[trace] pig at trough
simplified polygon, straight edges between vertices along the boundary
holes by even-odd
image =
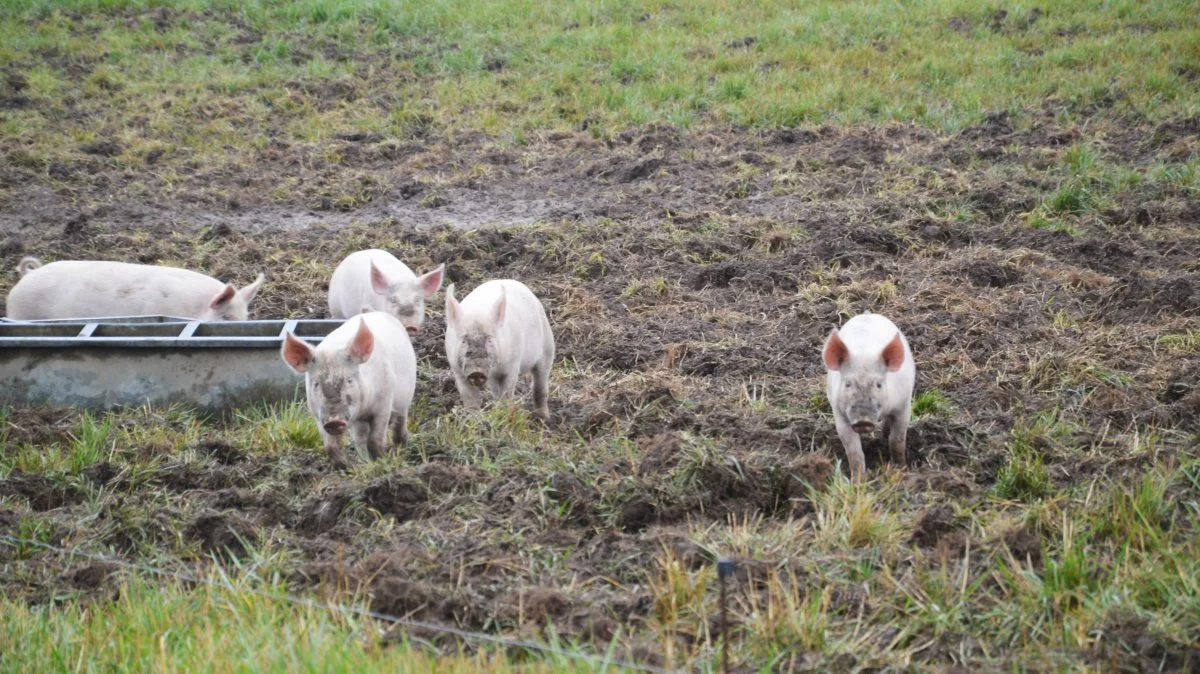
[[[248,319],[248,306],[263,282],[265,276],[260,273],[254,282],[240,289],[203,274],[178,268],[105,261],[59,261],[43,265],[36,258],[25,258],[17,265],[21,278],[8,294],[7,311],[10,320],[27,320],[152,315],[163,315],[210,321],[239,321]]]
[[[859,434],[869,434],[880,428],[887,439],[892,460],[902,466],[906,461],[906,438],[912,405],[912,394],[915,381],[915,365],[907,340],[895,324],[881,314],[864,313],[848,320],[840,330],[834,329],[825,342],[823,358],[827,370],[826,389],[833,413],[837,432],[844,446],[853,480],[860,481],[866,468]]]
[[[351,433],[356,447],[366,446],[372,459],[379,458],[388,447],[388,428],[392,424],[394,444],[400,445],[408,443],[407,414],[414,396],[416,377],[416,356],[406,330],[397,318],[384,312],[369,312],[353,317],[331,333],[315,348],[288,332],[281,350],[282,358],[295,372],[304,374],[308,408],[316,421],[326,450],[335,466],[342,468],[349,466],[342,442],[347,431]]]
[[[437,293],[443,281],[444,264],[418,277],[406,264],[379,248],[350,253],[335,269],[329,284],[329,315],[333,318],[347,318],[366,311],[385,311],[400,320],[410,335],[416,335],[423,325],[425,302]]]
[[[513,396],[520,375],[532,374],[534,413],[545,422],[549,420],[548,398],[550,370],[554,359],[555,342],[544,307],[528,287],[516,280],[491,280],[480,285],[460,302],[455,299],[453,283],[446,291],[446,355],[465,408],[480,409],[482,392],[485,385],[496,398]]]

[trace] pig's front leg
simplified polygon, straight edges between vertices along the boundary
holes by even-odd
[[[367,422],[368,426],[366,443],[369,454],[373,461],[380,459],[388,448],[387,439],[389,416],[388,414],[381,414],[371,418]]]
[[[482,397],[480,389],[474,386],[463,377],[455,374],[455,382],[461,398],[462,402],[464,408],[470,411],[475,411],[480,409],[482,405]]]
[[[343,445],[343,440],[344,434],[340,435],[334,435],[327,432],[322,429],[318,429],[323,442],[324,447],[335,469],[343,470],[349,468],[349,463]]]
[[[498,371],[500,372],[493,372],[488,378],[488,383],[489,389],[493,396],[497,400],[512,398],[515,392],[518,377],[511,372]]]
[[[889,425],[888,442],[890,454],[893,462],[900,466],[907,466],[906,438],[911,412],[910,406],[892,415]]]
[[[834,418],[838,435],[845,449],[850,469],[851,477],[854,482],[861,482],[865,472],[865,459],[861,445],[861,439],[858,433],[854,431],[849,422],[843,419],[840,414],[835,413]]]

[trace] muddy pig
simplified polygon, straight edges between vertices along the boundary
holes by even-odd
[[[865,312],[848,320],[840,330],[834,329],[825,342],[823,358],[827,371],[827,395],[832,408],[838,434],[845,448],[853,479],[857,481],[862,479],[865,467],[860,435],[881,429],[887,439],[892,460],[900,465],[906,463],[906,435],[912,408],[912,395],[915,379],[915,364],[907,341],[896,325],[884,316]]]
[[[9,293],[7,304],[8,317],[17,320],[57,319],[141,315],[164,315],[211,321],[239,321],[248,319],[248,306],[265,278],[261,272],[254,282],[240,289],[203,274],[178,268],[103,261],[60,261],[42,265],[36,258],[25,258],[17,265],[21,278]]]
[[[555,342],[546,313],[540,301],[524,284],[514,280],[491,280],[480,285],[459,303],[455,297],[453,283],[446,292],[446,353],[464,406],[468,409],[480,409],[482,390],[485,384],[495,397],[510,397],[515,390],[519,376],[530,372],[533,380],[533,407],[536,415],[544,421],[549,421],[548,398],[549,376],[554,357]]]
[[[332,318],[348,318],[362,312],[377,310],[387,312],[401,321],[409,335],[416,335],[423,325],[425,302],[437,293],[443,281],[444,264],[419,277],[405,264],[386,251],[377,248],[352,253],[339,264],[331,278],[329,288],[329,313]]]
[[[389,424],[393,425],[393,441],[397,446],[408,443],[407,414],[414,395],[416,376],[416,357],[407,333],[398,319],[384,312],[369,312],[351,318],[327,336],[316,348],[287,332],[281,351],[283,360],[296,372],[304,374],[308,408],[317,422],[324,446],[335,466],[343,468],[349,465],[342,443],[348,429],[356,447],[365,445],[372,459],[380,458],[387,446]]]

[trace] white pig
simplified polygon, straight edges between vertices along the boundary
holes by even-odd
[[[447,290],[445,339],[447,358],[466,409],[480,409],[482,390],[485,384],[495,397],[510,397],[515,390],[519,376],[530,373],[533,381],[533,407],[536,415],[545,422],[549,420],[548,400],[549,376],[554,359],[555,343],[550,324],[542,304],[529,288],[516,280],[491,280],[480,285],[460,302],[455,299],[453,283]]]
[[[255,296],[265,277],[261,272],[253,283],[240,289],[198,272],[178,268],[105,261],[59,261],[43,265],[35,258],[24,258],[17,267],[22,277],[9,293],[7,304],[8,317],[17,320],[102,317],[132,315],[167,315],[209,321],[239,321],[248,319],[248,305]]]
[[[386,251],[371,249],[352,253],[339,264],[331,278],[329,288],[329,313],[332,318],[348,318],[362,312],[376,310],[390,313],[402,322],[409,335],[416,335],[423,325],[425,302],[436,294],[443,282],[444,264],[419,277],[405,264]]]
[[[846,451],[853,479],[861,480],[865,469],[860,434],[871,433],[880,427],[887,439],[892,460],[901,465],[906,464],[906,437],[912,406],[912,394],[916,373],[912,354],[904,336],[894,323],[882,315],[863,313],[848,320],[840,330],[834,329],[824,345],[823,358],[827,371],[827,396],[832,408],[837,431]]]
[[[396,445],[408,444],[407,414],[414,395],[416,379],[416,355],[404,327],[395,317],[383,312],[369,312],[351,318],[331,333],[315,348],[287,332],[281,351],[283,360],[296,372],[304,374],[308,408],[317,422],[324,446],[335,466],[343,468],[349,465],[341,442],[348,428],[357,447],[365,445],[372,459],[378,459],[387,448],[389,422],[393,428],[393,440]]]

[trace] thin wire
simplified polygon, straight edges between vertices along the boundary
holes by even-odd
[[[10,543],[34,545],[51,551],[84,558],[150,574],[227,589],[236,592],[245,592],[263,597],[309,607],[368,617],[406,627],[454,635],[466,639],[486,642],[509,647],[522,648],[590,662],[604,667],[611,666],[659,674],[676,674],[677,670],[669,670],[652,665],[636,663],[580,652],[569,651],[538,642],[504,637],[480,632],[475,632],[448,625],[400,617],[354,606],[347,606],[284,593],[269,592],[255,588],[236,588],[226,581],[219,581],[183,572],[178,572],[82,551],[77,548],[68,549],[33,540],[0,534],[0,539]]]

